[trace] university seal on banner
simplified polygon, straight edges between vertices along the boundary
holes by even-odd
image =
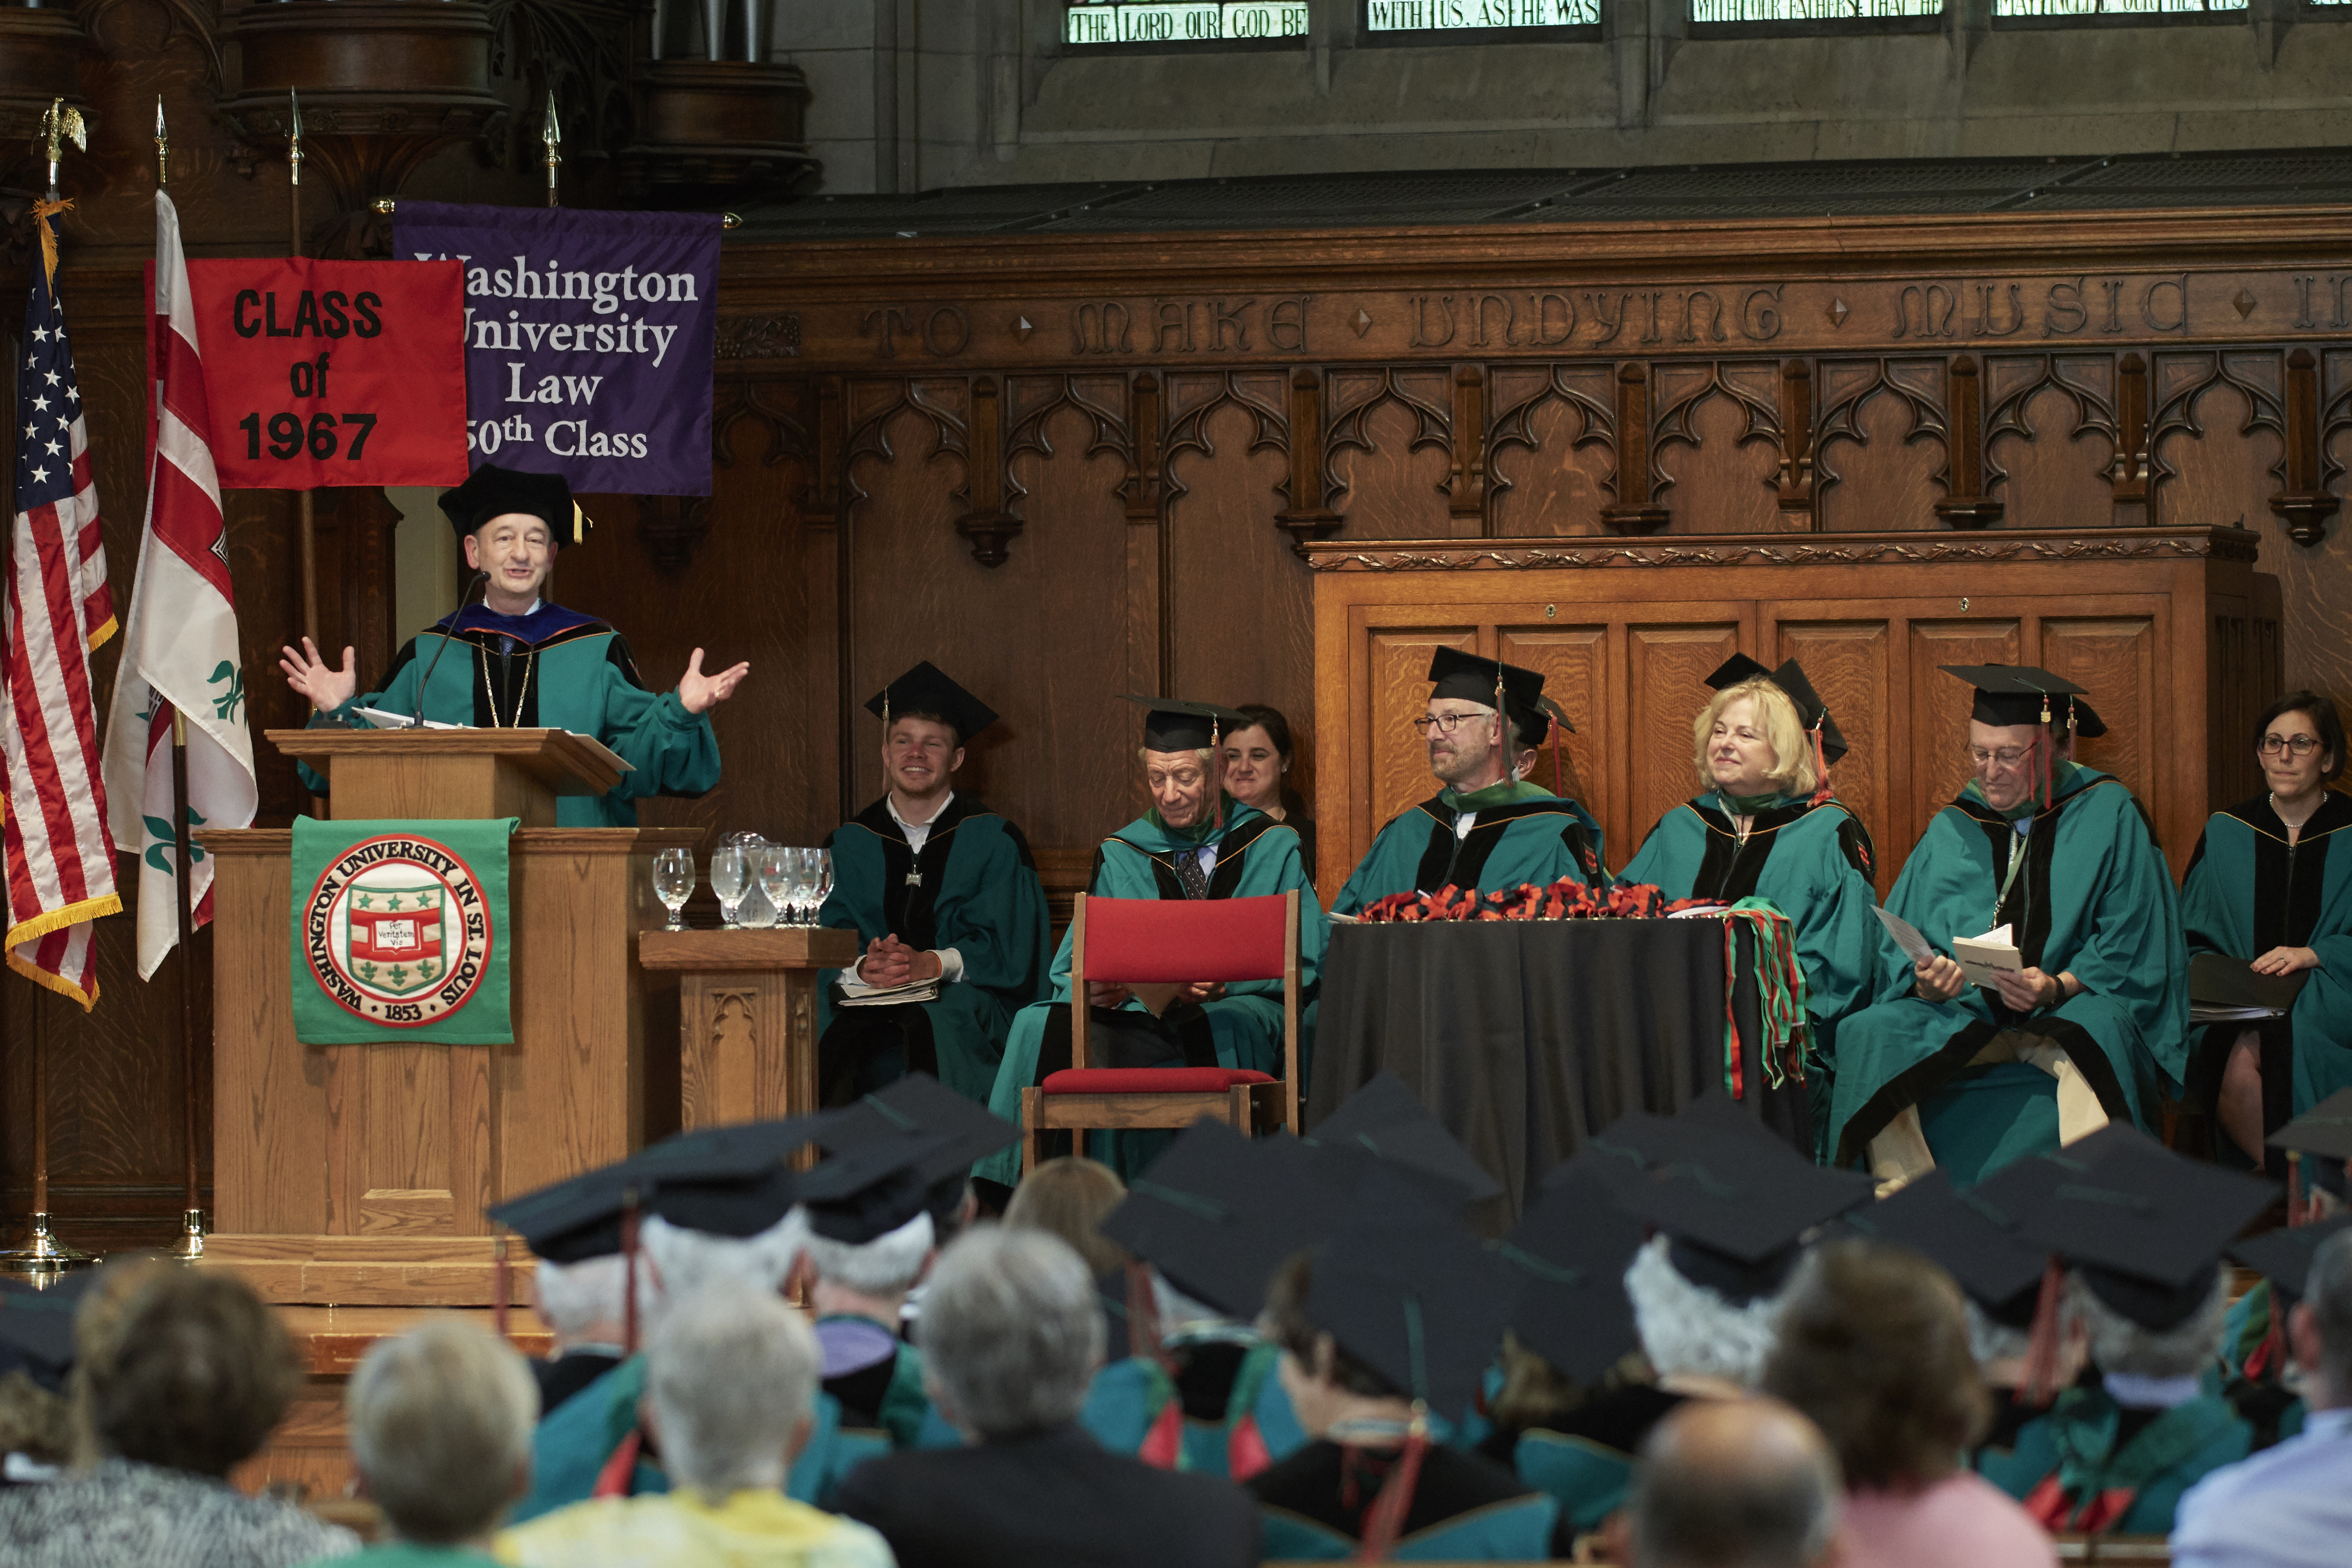
[[[467,1004],[484,980],[494,936],[482,885],[472,868],[443,843],[415,834],[388,834],[351,845],[327,866],[305,900],[301,928],[306,962],[320,988],[349,1013],[388,1027],[415,1026],[438,1021]]]

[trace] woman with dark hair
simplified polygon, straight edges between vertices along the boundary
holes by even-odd
[[[2345,770],[2345,732],[2335,704],[2325,696],[2299,689],[2274,700],[2260,717],[2252,739],[2268,789],[2210,817],[2183,878],[2182,911],[2188,950],[2245,960],[2257,975],[2305,977],[2284,1018],[2209,1025],[2195,1040],[2187,1072],[2191,1099],[2210,1108],[2221,1130],[2216,1155],[2284,1173],[2284,1155],[2265,1153],[2265,1140],[2288,1121],[2352,1082],[2352,839],[2337,847],[2336,835],[2352,825],[2352,800],[2326,786]]]
[[[1235,800],[1294,828],[1298,834],[1303,862],[1311,883],[1317,870],[1315,825],[1307,815],[1304,799],[1288,783],[1295,754],[1290,727],[1281,710],[1264,704],[1246,704],[1236,710],[1249,720],[1248,726],[1227,731],[1223,739],[1225,787]]]
[[[1838,1240],[1816,1247],[1801,1265],[1764,1373],[1763,1391],[1788,1402],[1813,1421],[1836,1452],[1847,1491],[1842,1526],[1843,1568],[2041,1568],[2057,1562],[2051,1540],[2019,1505],[1966,1467],[1961,1457],[1980,1440],[1991,1418],[1991,1402],[1972,1358],[1962,1293],[1938,1268],[1906,1249],[1863,1240]]]

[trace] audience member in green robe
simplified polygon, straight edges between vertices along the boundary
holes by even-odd
[[[986,1101],[1013,1013],[1041,997],[1052,926],[1026,839],[1013,824],[952,787],[971,742],[996,722],[996,714],[927,661],[904,674],[866,705],[884,724],[882,758],[888,786],[883,796],[827,838],[834,858],[834,887],[818,917],[821,925],[856,930],[867,945],[854,971],[827,971],[820,993],[820,1090],[827,1103],[843,1103],[910,1071],[929,1072],[974,1101]],[[922,1001],[842,1005],[846,995],[936,981],[938,995]]]
[[[1883,1184],[1912,1179],[1940,1163],[1962,1186],[2019,1156],[2067,1144],[2111,1121],[2149,1124],[2164,1090],[2178,1092],[2184,1067],[2188,984],[2178,896],[2145,811],[2121,781],[2069,761],[2075,734],[2094,739],[2105,730],[2073,683],[2032,667],[1946,667],[1977,689],[1967,742],[1976,776],[1933,820],[1906,865],[1886,908],[1916,929],[1933,952],[1913,963],[1891,948],[1872,1005],[1841,1025],[1826,1145],[1840,1165],[1864,1162]],[[1996,986],[1973,987],[1950,954],[1952,941],[2007,930],[2021,967],[1995,973]]]
[[[1875,916],[1874,853],[1867,829],[1851,809],[1830,794],[1829,772],[1849,751],[1844,738],[1796,659],[1771,671],[1738,654],[1707,679],[1716,694],[1694,721],[1695,769],[1701,794],[1663,816],[1619,877],[1623,883],[1656,885],[1669,900],[1693,898],[1731,903],[1751,897],[1764,899],[1790,921],[1812,1038],[1807,1059],[1809,1100],[1803,1136],[1825,1118],[1839,1023],[1871,1000],[1892,945]]]
[[[331,668],[311,639],[281,649],[281,671],[326,721],[363,729],[394,722],[360,714],[361,708],[430,722],[484,728],[553,728],[592,736],[633,767],[603,796],[564,795],[558,800],[559,826],[628,826],[637,822],[633,800],[656,795],[699,796],[718,784],[720,761],[709,710],[732,694],[748,673],[747,662],[706,675],[698,647],[674,692],[656,694],[645,689],[624,638],[609,624],[553,604],[544,597],[558,550],[581,541],[583,521],[562,478],[482,465],[462,485],[441,495],[439,504],[462,541],[466,563],[484,586],[481,603],[468,603],[399,650],[378,689],[359,697],[354,650],[346,647],[340,669]],[[312,793],[326,794],[328,781],[304,765],[298,770]]]
[[[1573,1536],[1557,1501],[1488,1458],[1447,1446],[1440,1412],[1468,1408],[1499,1343],[1511,1289],[1503,1263],[1437,1207],[1384,1208],[1285,1264],[1269,1291],[1264,1321],[1282,1352],[1279,1373],[1307,1443],[1245,1484],[1261,1506],[1266,1559],[1329,1560],[1528,1561],[1569,1556]]]
[[[2051,1532],[2168,1534],[2179,1496],[2207,1473],[2248,1455],[2252,1431],[2219,1392],[2219,1364],[2231,1285],[2221,1258],[2234,1237],[2273,1202],[2275,1188],[2261,1179],[2180,1158],[2130,1126],[2115,1123],[2057,1152],[2032,1156],[1994,1173],[1971,1195],[2011,1219],[2027,1242],[2060,1255],[2069,1267],[2063,1312],[2085,1324],[2090,1364],[2098,1377],[2060,1393],[2048,1414],[2025,1424],[2010,1453],[1979,1452],[1979,1471],[2020,1501]]]
[[[1217,758],[1220,731],[1244,720],[1234,710],[1204,704],[1137,698],[1145,710],[1141,765],[1153,806],[1098,846],[1087,890],[1090,896],[1138,900],[1208,900],[1272,896],[1300,890],[1301,1075],[1306,1073],[1312,1032],[1312,997],[1328,939],[1328,923],[1308,880],[1296,832],[1222,793]],[[1088,982],[1090,1066],[1097,1068],[1208,1067],[1284,1075],[1283,985],[1281,980],[1184,984],[1158,1016],[1126,986]],[[1019,1122],[1022,1090],[1070,1066],[1071,943],[1066,932],[1052,965],[1053,1001],[1026,1007],[1014,1018],[989,1103],[996,1114]],[[1164,1135],[1114,1135],[1114,1164],[1124,1175],[1141,1169],[1168,1142]],[[1019,1151],[1007,1149],[982,1163],[974,1174],[1010,1188],[1020,1179]]]
[[[1334,901],[1334,912],[1353,916],[1385,896],[1410,891],[1433,892],[1449,886],[1491,891],[1571,878],[1601,889],[1609,887],[1601,827],[1582,805],[1524,780],[1517,761],[1567,722],[1556,706],[1543,701],[1543,675],[1448,648],[1439,648],[1427,676],[1434,683],[1424,716],[1413,722],[1423,737],[1433,773],[1443,786],[1436,795],[1385,824]],[[1506,710],[1512,733],[1503,733]]]
[[[2341,774],[2346,762],[2343,725],[2330,699],[2298,690],[2272,702],[2256,724],[2255,749],[2268,789],[2210,817],[2182,883],[2182,915],[2189,952],[2240,959],[2261,976],[2304,976],[2286,1018],[2213,1025],[2196,1029],[2188,1072],[2189,1099],[2210,1109],[2226,1140],[2222,1157],[2260,1164],[2284,1178],[2284,1155],[2264,1153],[2265,1138],[2352,1080],[2352,840],[2339,837],[2352,826],[2352,799],[2326,787]]]
[[[845,1430],[885,1433],[893,1448],[920,1447],[931,1411],[919,1350],[900,1337],[907,1299],[937,1255],[926,1168],[951,1142],[941,1137],[908,1134],[860,1145],[818,1165],[798,1183],[803,1228],[799,1257],[787,1278],[787,1292],[805,1301],[814,1317],[824,1393],[840,1402]],[[934,1435],[940,1446],[954,1446],[957,1438],[942,1423]]]

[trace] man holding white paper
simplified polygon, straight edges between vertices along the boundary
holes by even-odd
[[[1962,1185],[2014,1159],[2070,1142],[2114,1119],[2149,1124],[2163,1089],[2179,1092],[2187,1024],[2186,962],[2177,894],[2144,811],[2121,781],[2073,762],[2074,740],[2105,733],[2078,686],[2032,667],[1946,667],[1977,689],[1969,731],[1973,779],[1929,824],[1886,905],[1929,950],[1889,962],[1874,1005],[1844,1024],[1829,1132],[1837,1163],[1866,1163],[1881,1181],[1900,1184],[1940,1164]]]

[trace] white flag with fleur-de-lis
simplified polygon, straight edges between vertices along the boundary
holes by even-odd
[[[217,476],[208,445],[211,428],[194,313],[174,207],[159,190],[154,308],[156,437],[142,537],[109,725],[104,770],[113,838],[120,848],[139,847],[138,969],[148,979],[178,939],[175,842],[191,828],[249,826],[257,807],[257,791]],[[191,838],[188,898],[195,929],[212,918],[213,858]],[[173,709],[184,717],[189,792],[175,814],[172,765]]]

